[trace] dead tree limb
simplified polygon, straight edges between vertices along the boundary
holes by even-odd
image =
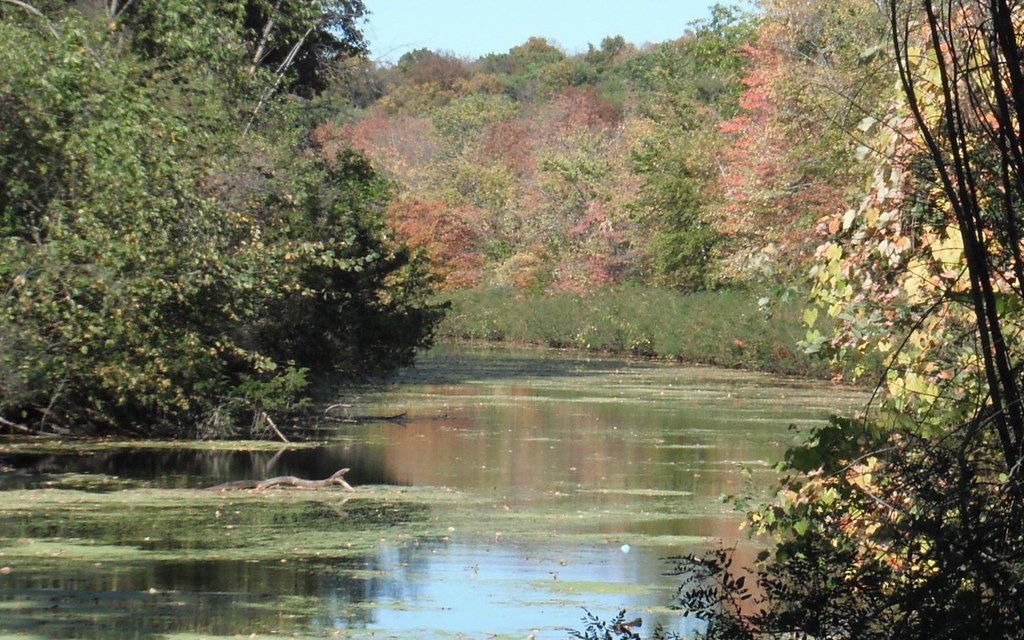
[[[407,417],[407,412],[403,412],[398,414],[383,416],[377,416],[371,415],[346,417],[344,418],[327,415],[322,419],[326,422],[348,424],[357,424],[367,422],[390,422],[399,423]]]
[[[245,480],[225,483],[208,488],[208,490],[222,491],[243,490],[263,490],[273,488],[289,487],[308,490],[315,490],[329,488],[337,486],[349,492],[355,492],[354,488],[345,481],[343,477],[349,470],[347,467],[336,472],[328,478],[321,480],[310,480],[298,478],[294,476],[279,476],[260,481],[254,480]]]
[[[24,425],[7,420],[0,416],[0,426],[2,426],[25,433],[36,433],[32,430]]]
[[[275,72],[275,81],[261,97],[257,103],[240,137],[244,140],[253,126],[260,111],[264,105],[277,91],[283,79],[305,41],[318,25],[314,25],[309,28],[295,44]]]
[[[261,33],[259,41],[252,59],[251,67],[249,71],[250,75],[254,74],[258,66],[266,54],[265,53],[266,46],[269,40],[270,33],[274,26],[276,21],[276,15],[282,0],[278,0],[271,9],[271,11],[266,23]]]
[[[281,432],[273,421],[266,412],[261,412],[261,418],[273,431],[277,435],[280,440],[287,444],[290,444],[290,442],[286,436]]]

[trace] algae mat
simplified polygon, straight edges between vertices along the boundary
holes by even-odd
[[[564,638],[564,627],[576,626],[584,606],[607,615],[623,607],[644,617],[646,629],[658,624],[683,632],[696,625],[670,608],[675,585],[662,558],[716,543],[742,541],[738,517],[719,497],[769,485],[771,463],[793,437],[789,425],[807,426],[864,402],[858,391],[756,374],[539,352],[448,348],[433,351],[389,389],[346,394],[341,415],[407,415],[400,423],[355,423],[317,434],[322,443],[296,447],[238,444],[0,442],[0,617],[0,638],[204,638],[255,637]],[[284,474],[323,478],[345,465],[358,493],[277,491],[254,494],[216,493],[197,489],[224,481]]]

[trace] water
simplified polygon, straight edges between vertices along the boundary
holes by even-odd
[[[271,450],[118,447],[82,451],[10,452],[0,456],[0,488],[8,490],[0,526],[0,562],[11,570],[0,578],[0,630],[31,638],[135,638],[299,635],[313,637],[565,637],[564,627],[577,625],[584,606],[607,616],[623,608],[644,617],[646,625],[685,631],[696,624],[669,608],[677,582],[662,559],[722,541],[750,557],[753,547],[737,529],[741,519],[719,497],[770,485],[770,467],[793,437],[789,425],[806,427],[864,402],[861,393],[810,382],[749,373],[528,351],[447,348],[435,351],[388,390],[361,393],[333,415],[406,415],[400,421],[343,424],[322,435],[330,442],[315,448]],[[213,496],[193,489],[231,480],[291,474],[310,478],[326,477],[343,466],[360,491],[351,502],[335,495]],[[89,494],[45,488],[75,485],[92,478]]]

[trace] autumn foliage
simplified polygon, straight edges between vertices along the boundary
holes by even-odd
[[[435,276],[447,287],[457,288],[475,286],[478,282],[483,261],[476,249],[482,242],[482,212],[470,206],[452,207],[440,202],[426,202],[399,198],[392,202],[387,214],[388,219],[400,238],[414,248],[425,252],[433,266]]]
[[[364,152],[396,185],[400,196],[388,213],[400,237],[432,258],[436,275],[444,287],[456,288],[479,284],[510,285],[536,291],[581,291],[626,281],[653,282],[694,290],[714,282],[712,257],[704,240],[692,243],[681,257],[663,261],[658,253],[669,250],[655,208],[672,198],[648,198],[653,191],[690,189],[690,181],[702,182],[694,189],[707,194],[717,192],[708,175],[672,177],[678,157],[706,155],[706,136],[688,135],[681,146],[664,151],[652,105],[663,98],[663,76],[682,87],[696,76],[700,85],[678,91],[689,111],[709,120],[702,132],[714,130],[722,116],[701,105],[738,82],[737,68],[694,71],[701,43],[724,33],[747,34],[749,17],[725,12],[715,24],[699,25],[676,41],[639,51],[621,38],[608,38],[582,55],[570,56],[543,39],[535,38],[507,52],[473,61],[459,60],[446,53],[421,50],[405,55],[394,67],[377,69],[381,83],[388,87],[381,98],[351,119],[318,129],[314,142],[327,157],[349,146]],[[700,227],[702,238],[712,230],[704,221],[705,210],[685,208],[665,213],[682,221],[671,226],[677,235]],[[637,165],[637,153],[661,167],[655,186]],[[695,279],[679,266],[685,264],[709,276]]]
[[[439,260],[436,270],[448,288],[470,283],[519,286],[538,291],[577,290],[629,280],[690,290],[749,282],[770,271],[793,275],[805,269],[818,243],[816,221],[848,206],[850,184],[864,177],[848,133],[862,116],[842,110],[836,97],[862,84],[869,71],[860,67],[864,41],[850,31],[858,28],[869,40],[879,35],[869,15],[870,0],[857,0],[840,10],[824,3],[766,0],[758,17],[717,6],[709,19],[692,25],[675,40],[638,49],[620,38],[607,38],[583,54],[571,56],[545,40],[536,37],[506,53],[463,61],[448,53],[417,50],[403,56],[394,66],[376,68],[383,97],[335,127],[325,148],[351,146],[365,153],[398,185],[401,235]],[[866,109],[886,94],[875,81]]]

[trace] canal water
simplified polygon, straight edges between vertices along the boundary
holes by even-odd
[[[700,626],[671,607],[678,581],[667,558],[720,544],[735,546],[740,557],[752,557],[757,547],[739,528],[742,518],[723,496],[765,495],[773,479],[772,465],[801,430],[864,404],[861,391],[763,374],[542,351],[449,346],[436,349],[386,387],[348,393],[330,413],[338,421],[317,433],[317,446],[219,445],[155,443],[5,443],[0,446],[0,638],[226,638],[231,637],[564,638],[588,609],[606,618],[624,609],[650,629],[658,625],[684,634]],[[276,491],[225,495],[200,489],[230,480],[286,475],[322,479],[344,466],[358,493]]]

